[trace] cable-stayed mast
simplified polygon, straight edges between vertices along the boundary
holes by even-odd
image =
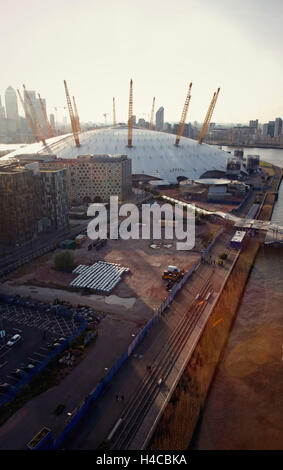
[[[113,126],[116,127],[116,110],[115,103],[115,99],[113,96]]]
[[[149,129],[152,130],[153,128],[154,113],[155,103],[155,96],[153,99],[151,114],[151,117]]]
[[[53,133],[48,117],[46,111],[46,109],[39,93],[38,92],[38,96],[40,103],[42,112],[45,122],[49,138],[54,136]]]
[[[128,126],[128,147],[132,147],[132,125],[133,121],[132,117],[133,111],[133,82],[131,78],[130,85],[129,104]]]
[[[33,120],[37,130],[39,136],[44,145],[46,145],[45,138],[43,131],[40,125],[32,102],[28,92],[27,91],[25,85],[23,85],[24,92],[24,96],[25,96],[29,105],[29,106]]]
[[[175,144],[177,146],[179,145],[180,139],[183,134],[184,127],[187,114],[190,101],[191,97],[191,91],[192,83],[190,83],[187,95],[184,106],[177,134]]]
[[[81,132],[81,128],[80,123],[78,112],[76,104],[75,97],[73,96],[74,112],[75,120],[78,133],[79,132]]]
[[[80,147],[79,137],[78,135],[77,126],[75,120],[74,114],[70,97],[67,85],[66,80],[64,80],[64,84],[66,97],[69,113],[71,122],[72,130],[76,146],[79,147]]]
[[[216,93],[215,91],[214,94],[208,109],[202,128],[200,132],[199,140],[199,144],[201,144],[203,141],[207,131],[209,123],[210,123],[211,119],[216,103],[219,93],[220,89],[219,87]]]
[[[17,89],[17,91],[19,98],[24,110],[25,114],[25,116],[27,120],[32,131],[33,137],[38,143],[39,139],[35,128],[31,117],[28,111],[26,106],[25,105],[24,101],[20,93],[19,89]]]

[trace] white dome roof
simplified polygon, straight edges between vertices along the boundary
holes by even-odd
[[[132,159],[132,173],[137,174],[144,174],[164,179],[172,183],[177,181],[177,177],[182,176],[193,179],[200,178],[206,171],[213,170],[226,171],[226,165],[227,153],[207,144],[200,144],[195,140],[182,137],[178,148],[174,145],[176,136],[172,134],[144,129],[133,129],[133,147],[129,148],[127,144],[127,127],[110,128],[110,127],[80,133],[80,147],[76,148],[72,134],[48,139],[46,148],[40,143],[29,145],[6,156],[11,157],[20,154],[38,153],[43,154],[55,154],[59,158],[75,158],[79,155],[100,154],[123,154]]]

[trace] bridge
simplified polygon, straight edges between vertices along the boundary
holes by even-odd
[[[213,215],[234,223],[236,229],[242,229],[246,231],[256,232],[260,231],[266,233],[264,244],[274,244],[283,245],[283,225],[275,224],[270,221],[265,221],[256,219],[249,216],[256,213],[259,207],[259,204],[254,204],[249,212],[245,218],[239,217],[233,214],[226,213],[222,211],[209,211],[186,202],[164,195],[160,196],[166,201],[181,205],[184,207],[187,207],[191,209],[195,209],[199,213],[205,215]]]

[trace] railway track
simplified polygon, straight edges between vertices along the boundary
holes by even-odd
[[[159,392],[163,392],[163,383],[170,373],[184,347],[195,327],[206,305],[205,299],[209,292],[213,292],[210,278],[204,281],[199,292],[199,296],[194,305],[191,304],[190,308],[176,326],[170,335],[166,343],[156,355],[151,364],[151,371],[146,373],[133,393],[127,407],[123,412],[120,418],[120,425],[112,440],[111,450],[125,450],[129,448],[136,434],[155,399]],[[162,384],[157,384],[162,376]]]

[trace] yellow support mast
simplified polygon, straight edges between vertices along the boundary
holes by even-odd
[[[153,128],[154,113],[155,103],[155,98],[154,96],[152,106],[151,117],[149,129],[152,130]]]
[[[177,147],[179,144],[181,136],[182,138],[185,122],[187,115],[188,110],[191,97],[191,91],[192,83],[190,83],[184,106],[177,134],[175,144]]]
[[[131,78],[130,85],[129,104],[128,126],[128,147],[132,147],[132,133],[133,121],[132,117],[133,113],[133,82]]]
[[[80,123],[78,112],[76,104],[75,97],[73,96],[74,111],[75,119],[78,133],[79,132],[81,132],[81,128]]]
[[[33,120],[34,123],[38,133],[38,135],[44,146],[45,144],[46,146],[45,137],[43,131],[40,125],[32,102],[28,92],[26,89],[25,85],[23,85],[24,92],[24,96],[25,96],[29,105],[29,106]]]
[[[116,110],[115,101],[115,97],[113,97],[113,127],[116,127]]]
[[[64,80],[64,84],[66,97],[69,113],[71,122],[72,130],[76,146],[79,147],[80,147],[80,143],[78,134],[77,127],[74,114],[70,97],[67,85],[66,80]]]
[[[38,143],[39,139],[35,128],[31,117],[28,111],[26,106],[25,105],[24,101],[20,93],[19,89],[17,89],[17,92],[21,103],[25,113],[25,116],[27,120],[32,131],[33,137]]]
[[[214,110],[216,103],[220,90],[220,88],[218,88],[217,92],[214,92],[214,94],[208,109],[200,134],[198,143],[201,145],[204,139]]]
[[[42,112],[45,122],[48,134],[48,135],[50,138],[54,136],[53,133],[49,120],[47,114],[46,109],[39,93],[38,94],[38,99],[39,97]]]

